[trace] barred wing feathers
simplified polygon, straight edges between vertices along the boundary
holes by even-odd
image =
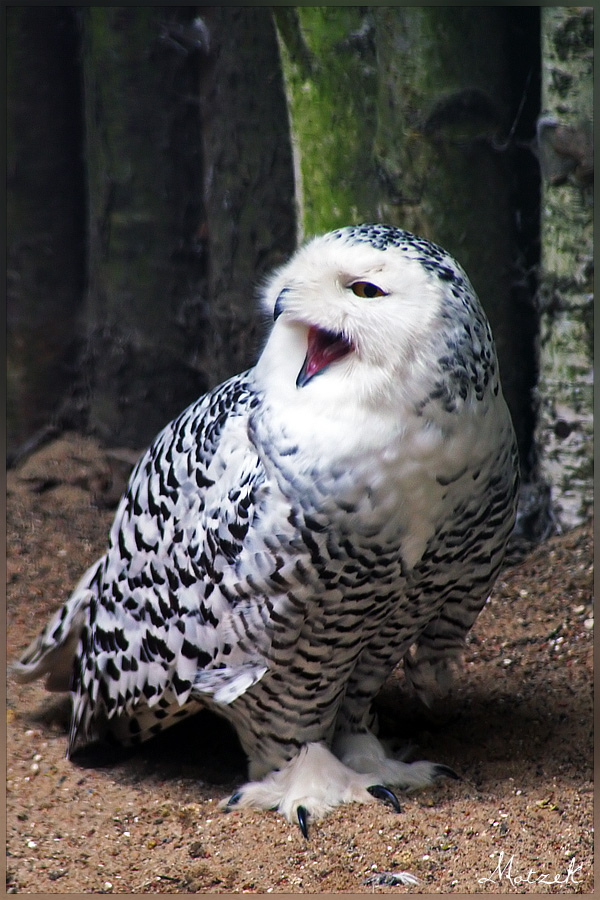
[[[163,430],[135,468],[114,520],[107,553],[84,576],[73,595],[14,668],[19,680],[30,680],[46,673],[48,689],[73,691],[76,695],[70,749],[79,734],[87,738],[92,722],[103,710],[120,738],[118,721],[121,716],[132,737],[144,731],[143,721],[131,724],[127,717],[141,704],[157,711],[148,719],[150,727],[175,714],[191,699],[229,705],[265,674],[267,667],[269,608],[260,598],[260,581],[267,596],[265,545],[249,540],[237,584],[230,565],[240,558],[244,541],[269,490],[263,465],[248,435],[249,415],[260,401],[246,372],[197,401]],[[254,598],[250,599],[248,582],[252,582]],[[184,712],[197,711],[192,703]]]

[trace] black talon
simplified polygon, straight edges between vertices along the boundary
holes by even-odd
[[[298,806],[297,813],[298,823],[303,836],[306,839],[308,839],[308,829],[307,824],[308,814],[306,809],[302,806]]]
[[[241,799],[242,795],[241,791],[235,791],[231,796],[228,801],[225,807],[225,811],[227,812],[231,811],[231,808],[236,805],[239,801]]]
[[[390,804],[394,808],[395,812],[400,813],[401,809],[398,799],[394,793],[383,785],[374,785],[366,788],[366,789],[374,798]]]
[[[461,776],[457,774],[454,770],[447,766],[442,764],[435,764],[434,777],[447,777],[451,778],[455,780],[463,780]]]

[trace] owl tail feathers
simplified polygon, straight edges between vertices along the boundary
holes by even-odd
[[[86,696],[77,695],[73,700],[72,714],[66,756],[67,760],[71,758],[75,749],[79,736],[85,743],[90,737],[93,719],[93,714],[90,705]]]
[[[55,614],[18,660],[11,665],[10,672],[17,682],[26,683],[46,676],[45,686],[48,691],[70,691],[73,665],[83,623],[87,615],[91,594],[90,590],[82,594],[76,595]]]

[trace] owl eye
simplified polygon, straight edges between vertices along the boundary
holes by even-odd
[[[363,298],[373,298],[383,296],[385,296],[385,292],[381,288],[374,284],[366,281],[358,281],[348,286],[356,296]]]

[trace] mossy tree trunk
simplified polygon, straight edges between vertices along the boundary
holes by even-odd
[[[7,449],[9,458],[55,417],[74,374],[77,352],[77,324],[85,278],[85,207],[81,117],[81,78],[77,63],[77,25],[72,7],[14,7],[7,7],[7,108],[8,144],[7,212],[8,234],[7,259],[8,367]]]
[[[380,7],[376,10],[377,42],[380,64],[379,111],[375,153],[385,177],[385,195],[381,204],[390,219],[440,243],[453,253],[465,268],[490,318],[499,354],[503,384],[517,434],[524,478],[536,473],[534,393],[538,375],[534,269],[539,259],[539,179],[536,161],[529,150],[519,148],[517,141],[532,138],[539,101],[539,17],[537,11],[495,7],[435,7],[405,8]]]
[[[376,111],[377,70],[372,14],[359,7],[273,7],[280,38],[289,102],[292,133],[296,151],[297,191],[301,206],[299,238],[312,236],[349,223],[377,220],[380,188],[372,157],[373,137],[377,123]]]

